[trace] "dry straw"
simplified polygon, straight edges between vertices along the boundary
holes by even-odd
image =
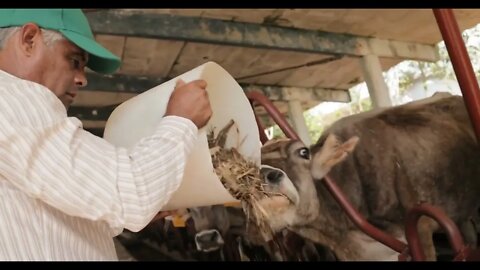
[[[229,148],[225,148],[225,143],[230,130],[235,124],[233,120],[230,120],[225,127],[220,130],[215,137],[213,129],[209,131],[207,135],[213,166],[217,175],[225,187],[233,197],[241,201],[243,209],[247,216],[248,220],[254,223],[258,228],[260,232],[266,240],[273,237],[272,231],[268,224],[269,215],[264,206],[265,201],[269,201],[272,196],[284,196],[280,194],[267,193],[264,189],[265,184],[260,173],[260,168],[254,163],[245,159],[236,149],[240,146]]]

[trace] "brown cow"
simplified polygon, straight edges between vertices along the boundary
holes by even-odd
[[[310,150],[298,141],[281,140],[262,147],[262,163],[282,169],[286,174],[263,169],[264,178],[273,188],[286,178],[291,179],[301,200],[286,209],[282,215],[276,215],[271,224],[277,230],[287,227],[303,236],[332,249],[339,260],[397,260],[398,253],[365,235],[355,226],[321,183],[321,179],[328,173],[347,196],[354,207],[360,211],[369,222],[400,239],[404,240],[404,224],[406,211],[417,203],[427,202],[443,209],[446,213],[462,230],[467,242],[475,246],[476,240],[470,220],[480,206],[480,150],[474,135],[462,98],[458,96],[435,95],[434,97],[400,106],[363,113],[341,119],[328,128]],[[429,260],[435,260],[435,250],[432,239],[432,233],[439,225],[430,218],[422,218],[419,225],[421,240]]]

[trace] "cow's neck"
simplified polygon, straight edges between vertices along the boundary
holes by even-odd
[[[355,247],[351,242],[348,237],[356,228],[350,220],[341,206],[335,201],[331,195],[322,184],[318,183],[316,187],[307,187],[302,192],[302,198],[317,198],[312,200],[305,199],[302,201],[302,207],[299,207],[297,213],[301,216],[303,220],[307,220],[305,217],[308,210],[316,209],[314,216],[310,213],[310,217],[314,217],[305,225],[291,228],[295,232],[317,243],[325,246],[334,251],[338,259],[343,260],[350,260],[361,257],[357,252],[360,247]],[[361,192],[361,188],[358,183],[353,183],[350,181],[347,185],[355,185],[357,190]],[[358,201],[353,200],[354,207],[358,206]],[[341,182],[339,186],[343,186]],[[306,197],[304,194],[308,194]],[[356,198],[362,198],[360,196]]]
[[[320,244],[332,250],[337,258],[342,261],[353,260],[361,256],[354,250],[357,250],[347,238],[346,236],[340,238],[337,232],[332,231],[330,232],[324,228],[319,228],[315,226],[304,226],[300,227],[295,227],[289,228],[293,231],[301,236],[310,240],[318,244]]]
[[[298,204],[296,212],[297,216],[297,225],[299,219],[301,224],[309,224],[315,221],[323,211],[320,208],[321,206],[318,199],[318,195],[314,183],[305,181],[298,186],[299,194],[301,194],[299,206]]]

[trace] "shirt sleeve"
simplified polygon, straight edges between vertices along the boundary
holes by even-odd
[[[168,200],[181,183],[187,158],[197,137],[198,129],[189,119],[173,116],[168,116],[161,119],[154,134],[141,140],[130,150],[114,146],[108,142],[82,129],[82,123],[76,118],[70,117],[46,127],[21,127],[3,120],[0,129],[0,172],[5,179],[30,196],[40,200],[70,215],[97,221],[106,221],[113,228],[124,228],[134,231],[141,231]]]

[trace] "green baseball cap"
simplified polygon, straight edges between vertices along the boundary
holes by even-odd
[[[15,26],[21,26],[30,22],[35,23],[45,29],[55,30],[61,33],[67,39],[82,49],[89,53],[89,59],[87,65],[92,70],[100,73],[109,74],[114,72],[120,67],[120,59],[101,45],[96,42],[87,19],[80,9],[0,9],[0,28]]]

